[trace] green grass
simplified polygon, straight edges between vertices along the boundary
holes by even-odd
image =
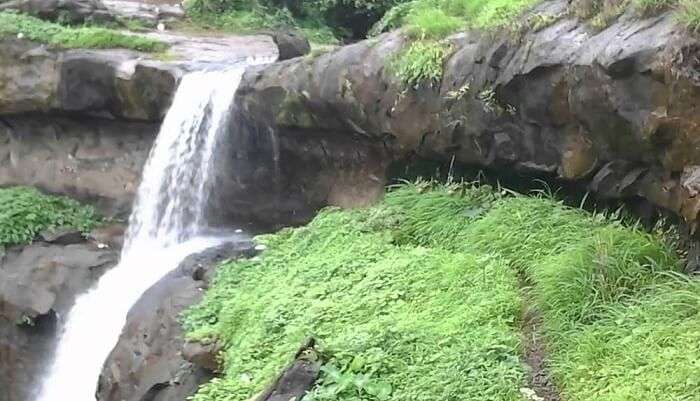
[[[404,221],[397,233],[402,243],[416,243],[464,252],[495,254],[505,259],[514,271],[524,275],[530,284],[533,301],[543,317],[543,334],[548,346],[553,375],[566,400],[579,401],[668,400],[696,400],[700,365],[700,283],[680,276],[680,265],[671,246],[657,237],[604,217],[565,207],[550,199],[520,197],[492,200],[482,194],[477,207],[457,208],[454,198],[429,192],[431,199],[424,198],[425,193],[401,191],[388,197],[387,202],[403,205]]]
[[[542,335],[547,345],[553,377],[564,398],[569,401],[696,400],[700,372],[700,283],[679,275],[680,265],[672,246],[660,237],[604,216],[566,207],[549,198],[503,196],[487,187],[442,186],[420,183],[392,190],[381,205],[354,211],[325,210],[308,226],[258,238],[269,248],[258,258],[224,263],[203,302],[189,311],[183,320],[191,338],[223,342],[224,375],[205,385],[194,398],[198,401],[247,400],[277,376],[306,336],[313,335],[322,340],[328,360],[320,384],[303,400],[522,400],[519,390],[525,385],[519,334],[524,298],[542,314]],[[522,279],[530,289],[521,291]]]
[[[695,400],[700,369],[700,284],[678,276],[680,266],[672,251],[667,245],[648,234],[596,216],[592,218],[583,213],[536,199],[508,199],[472,228],[467,235],[475,248],[506,255],[515,267],[524,271],[532,284],[535,302],[544,317],[545,335],[548,341],[553,373],[567,400],[577,401],[668,400]],[[506,232],[496,226],[510,227]]]
[[[97,27],[70,27],[41,20],[27,15],[5,12],[0,12],[0,37],[16,36],[20,35],[27,39],[62,48],[90,48],[94,49],[123,48],[148,52],[160,52],[166,49],[167,45],[161,42],[141,36],[125,34],[115,30]]]
[[[97,225],[100,220],[92,207],[82,205],[75,201],[66,198],[46,195],[33,188],[23,187],[13,187],[11,188],[0,189],[0,246],[6,246],[26,243],[30,243],[36,236],[40,232],[47,229],[66,227],[78,229],[86,233]]]

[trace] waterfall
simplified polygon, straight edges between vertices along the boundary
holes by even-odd
[[[130,218],[126,239],[119,264],[101,277],[96,287],[79,297],[67,317],[52,364],[42,383],[37,401],[94,401],[97,383],[104,363],[119,338],[129,310],[145,291],[178,265],[185,257],[222,242],[222,238],[207,236],[204,215],[209,194],[212,161],[219,137],[226,129],[234,95],[243,74],[244,65],[224,71],[190,73],[183,77],[172,104],[150,153]]]

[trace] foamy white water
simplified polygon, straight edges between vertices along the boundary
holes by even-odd
[[[118,265],[101,277],[96,287],[79,297],[69,314],[51,367],[44,379],[37,401],[94,401],[99,374],[107,357],[118,340],[129,310],[145,291],[178,265],[187,256],[221,243],[223,239],[204,236],[205,222],[204,215],[210,188],[210,171],[218,137],[226,129],[234,95],[244,71],[244,66],[226,71],[190,73],[183,78],[147,161],[130,220],[124,248]]]

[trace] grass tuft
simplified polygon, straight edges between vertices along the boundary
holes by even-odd
[[[409,44],[407,48],[401,50],[392,62],[393,71],[403,84],[409,87],[416,87],[421,85],[436,86],[441,82],[444,70],[444,64],[447,58],[451,53],[452,49],[449,43],[434,41],[417,41]]]

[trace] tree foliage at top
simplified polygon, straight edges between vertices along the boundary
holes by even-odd
[[[188,5],[191,14],[200,19],[205,18],[212,22],[226,24],[226,19],[231,24],[233,16],[241,29],[267,28],[283,26],[291,26],[303,28],[329,28],[339,37],[359,39],[364,37],[373,24],[380,20],[389,9],[406,0],[256,0],[252,1],[238,0],[191,0]]]

